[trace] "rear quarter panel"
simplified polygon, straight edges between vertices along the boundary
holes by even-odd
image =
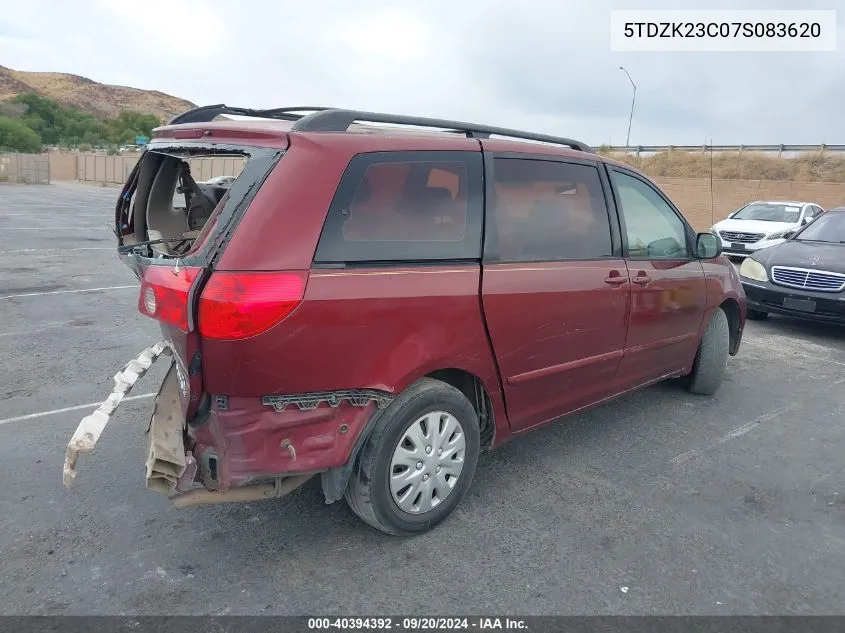
[[[343,269],[311,268],[324,220],[345,169],[355,154],[379,151],[440,150],[481,151],[477,141],[460,137],[397,137],[374,134],[291,133],[289,149],[258,192],[216,267],[220,270],[310,271],[303,302],[288,318],[266,332],[243,341],[202,340],[204,388],[209,393],[241,397],[365,388],[399,393],[416,380],[439,369],[462,369],[481,379],[494,407],[497,444],[509,434],[498,374],[485,329],[479,295],[480,263]]]
[[[339,271],[311,270],[303,303],[285,321],[265,333],[240,342],[203,340],[205,389],[214,394],[258,397],[266,395],[363,388],[399,393],[416,380],[438,369],[455,368],[472,373],[484,383],[493,403],[497,424],[497,442],[507,431],[498,375],[484,326],[479,297],[480,264]]]

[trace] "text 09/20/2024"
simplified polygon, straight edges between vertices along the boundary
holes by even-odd
[[[440,631],[457,630],[461,631],[476,630],[502,630],[523,631],[527,630],[527,625],[524,619],[505,617],[350,617],[319,617],[308,619],[307,626],[309,630],[321,631]]]

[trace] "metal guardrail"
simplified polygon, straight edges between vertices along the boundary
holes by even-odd
[[[642,153],[658,153],[674,151],[681,151],[706,153],[711,151],[716,152],[734,152],[741,153],[745,151],[755,152],[776,153],[779,158],[784,153],[830,152],[834,153],[845,152],[845,144],[789,145],[785,144],[777,145],[706,145],[655,145],[621,146],[600,146],[599,150],[624,153],[633,153],[638,156]]]

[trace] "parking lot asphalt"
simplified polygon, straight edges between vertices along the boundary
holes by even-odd
[[[389,538],[360,523],[342,502],[326,506],[316,479],[284,500],[175,511],[163,496],[144,489],[144,425],[164,367],[156,367],[132,392],[143,397],[122,404],[92,455],[82,455],[74,488],[63,489],[61,471],[66,443],[78,423],[111,391],[114,372],[159,336],[158,325],[137,313],[136,279],[117,260],[109,227],[116,190],[68,186],[0,186],[0,614],[486,614],[842,614],[845,607],[845,329],[778,318],[748,324],[739,356],[730,359],[725,384],[714,398],[692,396],[673,383],[659,385],[541,429],[482,456],[472,489],[452,517],[432,532],[412,539]]]

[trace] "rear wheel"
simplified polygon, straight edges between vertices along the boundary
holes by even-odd
[[[443,382],[426,378],[417,382],[397,398],[381,413],[360,454],[345,494],[348,505],[360,518],[375,528],[392,535],[414,535],[429,530],[447,517],[462,499],[472,481],[479,453],[480,439],[478,419],[474,408],[459,390]]]
[[[687,380],[687,387],[690,392],[703,395],[712,395],[717,391],[722,382],[729,353],[730,338],[728,320],[724,311],[720,307],[713,314],[703,334],[694,362],[692,371]]]
[[[764,320],[768,318],[769,314],[768,312],[751,309],[747,309],[746,313],[748,319],[755,320]]]

